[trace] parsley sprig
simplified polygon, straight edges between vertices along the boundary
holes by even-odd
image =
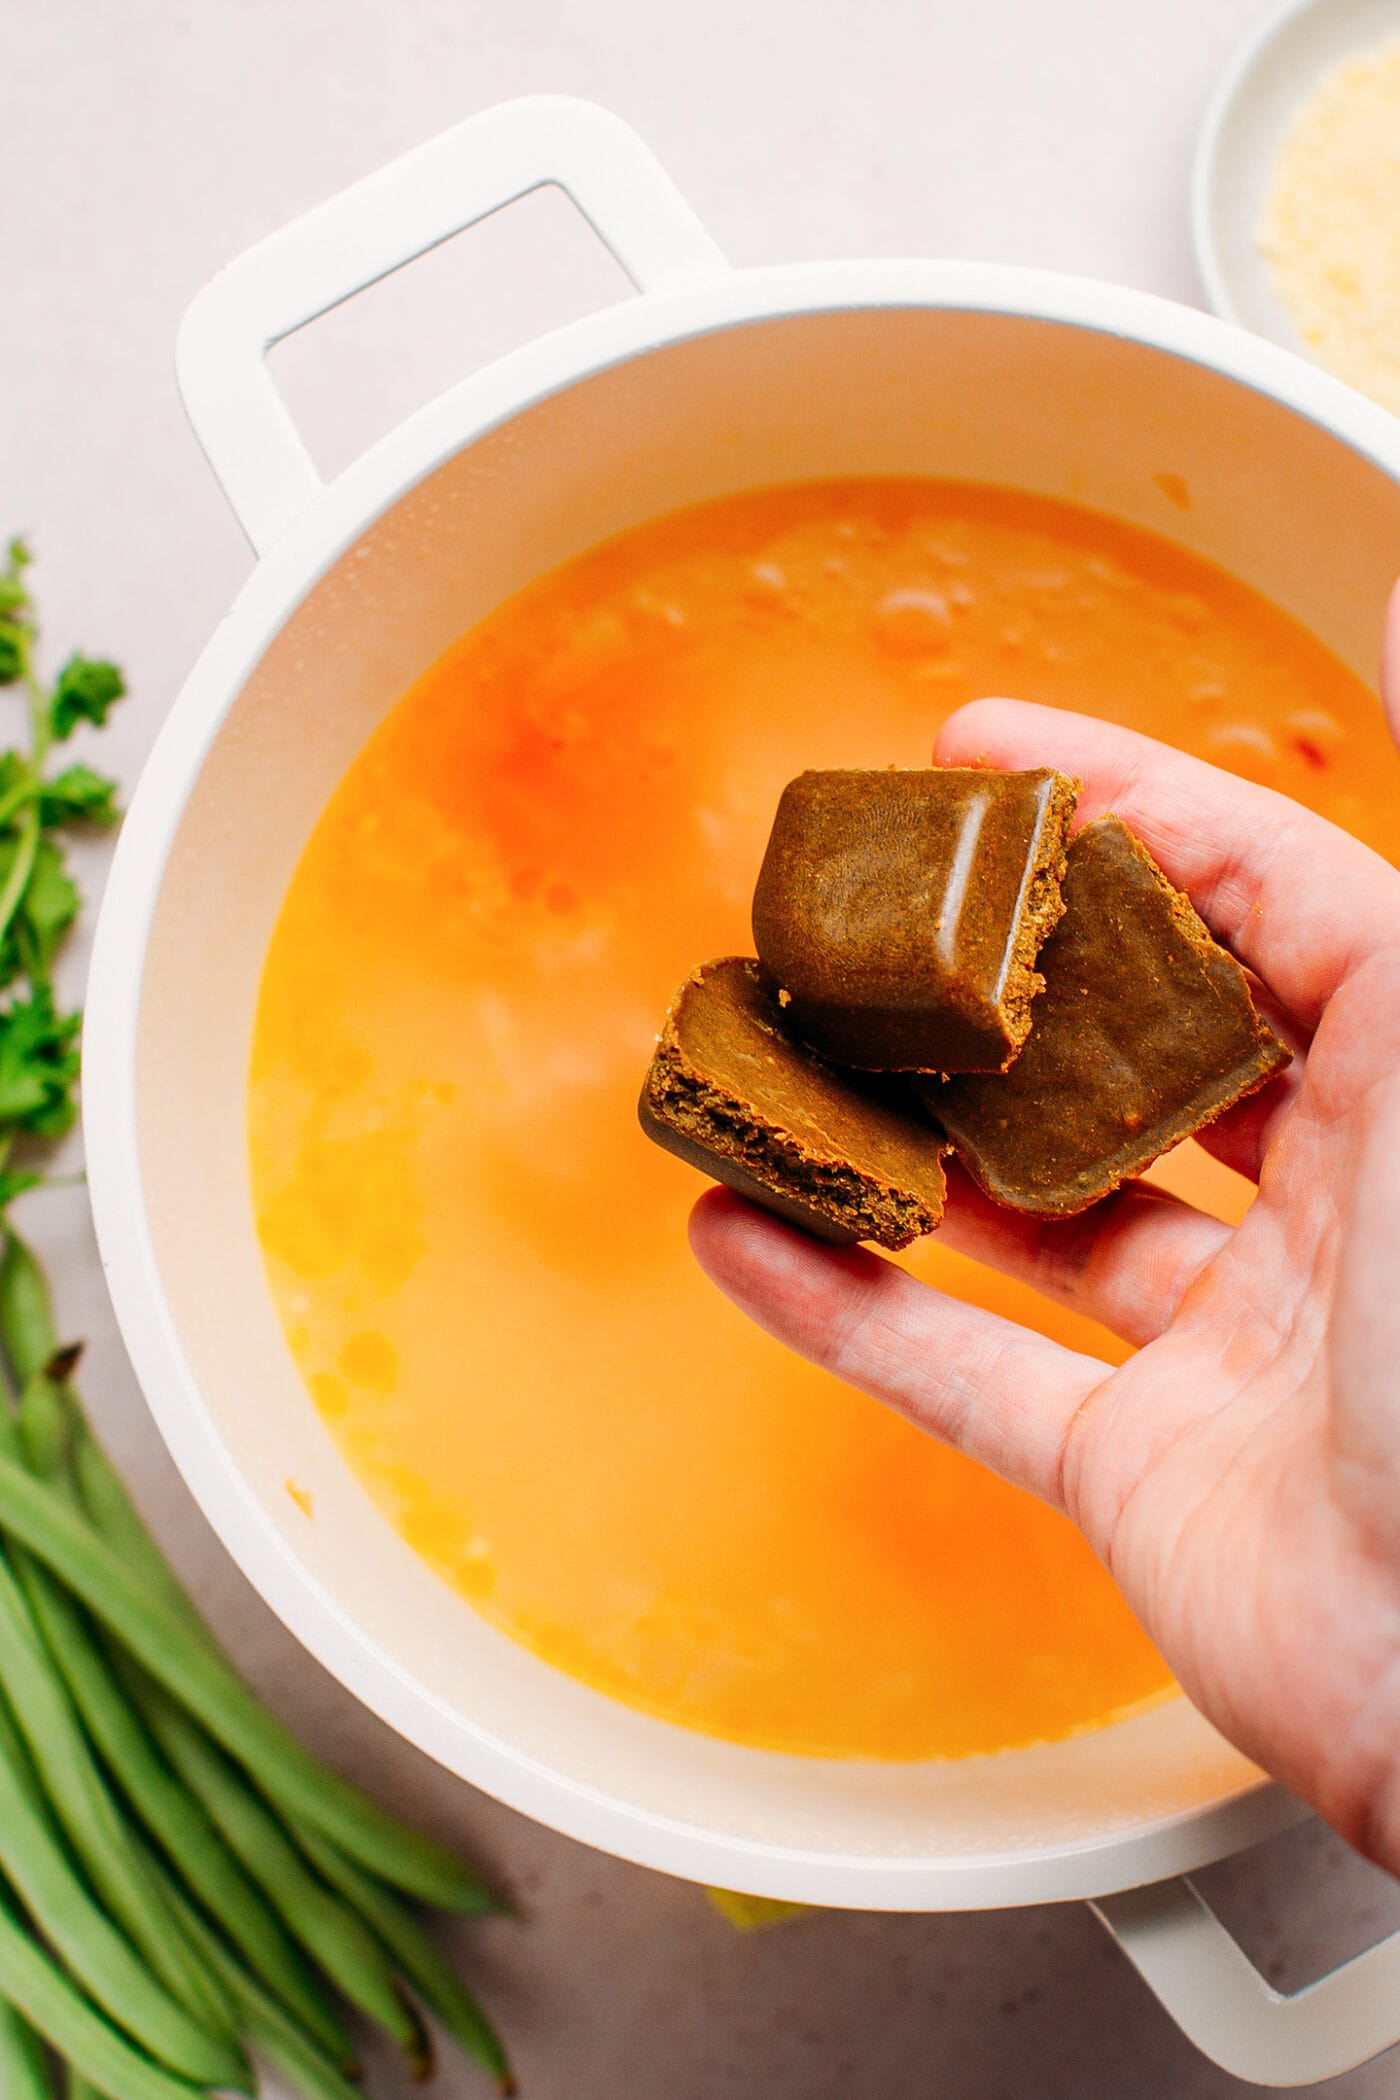
[[[0,754],[0,1108],[0,1209],[42,1178],[35,1169],[11,1165],[12,1151],[20,1138],[58,1139],[70,1128],[76,1113],[80,1014],[59,1008],[52,975],[56,954],[79,909],[79,892],[67,869],[65,834],[75,825],[109,827],[118,820],[115,783],[81,762],[54,768],[53,757],[81,722],[101,726],[126,687],[120,670],[112,662],[75,653],[47,684],[36,666],[37,618],[26,580],[31,554],[22,538],[10,540],[0,578],[0,685],[21,687],[28,702],[22,743]]]

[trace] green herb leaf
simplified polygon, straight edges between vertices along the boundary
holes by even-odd
[[[40,785],[39,797],[40,820],[45,829],[71,822],[79,822],[109,828],[120,820],[120,812],[115,803],[117,783],[82,764],[74,764]],[[4,769],[7,760],[0,758],[0,801],[18,774],[7,780]]]
[[[25,674],[28,633],[22,617],[30,608],[23,572],[31,558],[27,544],[17,536],[8,543],[6,567],[0,573],[0,685],[14,683]]]
[[[0,753],[0,892],[6,903],[0,938],[0,990],[9,989],[8,1003],[0,1004],[0,1215],[21,1189],[34,1186],[40,1176],[5,1164],[5,1156],[17,1136],[58,1139],[75,1120],[80,1015],[57,1011],[51,980],[53,961],[79,910],[80,897],[65,864],[61,827],[75,823],[109,825],[117,819],[114,783],[84,764],[71,765],[45,781],[38,776],[46,748],[84,722],[100,726],[125,688],[121,671],[108,660],[73,654],[47,689],[36,678],[31,651],[38,631],[25,577],[32,556],[22,537],[10,540],[0,567],[0,684],[25,679],[34,697],[29,738]]]
[[[14,914],[0,939],[0,987],[11,985],[22,974],[36,983],[47,979],[56,951],[80,908],[80,895],[67,873],[61,848],[48,838],[41,838],[35,849],[31,872]],[[19,833],[11,829],[0,832],[0,887],[4,886],[20,844]]]
[[[63,741],[81,720],[102,726],[110,708],[125,692],[125,682],[119,669],[111,662],[75,654],[61,669],[54,686],[50,704],[50,725],[54,740]]]
[[[24,947],[24,965],[30,977],[47,976],[59,943],[78,913],[81,895],[68,875],[60,847],[44,837],[37,847],[33,868],[14,923]]]
[[[77,1046],[80,1014],[57,1014],[49,987],[40,985],[29,998],[16,998],[0,1011],[0,1129],[53,1139],[69,1130],[77,1113],[74,1092],[80,1061]]]
[[[7,550],[6,566],[0,573],[0,613],[11,620],[29,609],[29,596],[23,573],[31,558],[26,544],[20,539],[12,539]]]
[[[18,931],[19,912],[18,908],[0,938],[0,988],[7,988],[26,970],[25,950]],[[20,842],[19,836],[12,827],[0,832],[0,890],[6,886]]]
[[[39,1170],[0,1169],[0,1209],[4,1208],[19,1195],[41,1184],[45,1177]]]

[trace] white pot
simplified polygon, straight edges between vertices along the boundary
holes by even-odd
[[[1272,1992],[1180,1876],[1282,1827],[1301,1813],[1182,1701],[1057,1745],[953,1762],[881,1766],[790,1758],[715,1742],[628,1710],[557,1672],[496,1631],[425,1568],[360,1490],[307,1396],[279,1330],[255,1234],[245,1153],[245,1083],[258,978],[284,888],[331,790],[387,708],[462,631],[538,574],[651,515],[746,486],[813,476],[899,472],[971,477],[1071,498],[1171,535],[1262,589],[1369,677],[1386,589],[1400,562],[1400,425],[1301,361],[1202,315],[1134,292],[1028,270],[908,260],[731,271],[647,151],[617,119],[580,102],[543,97],[476,117],[271,237],[222,274],[193,305],[179,340],[180,383],[200,438],[261,559],[171,711],[124,825],[98,932],[86,1025],[86,1131],[93,1206],[118,1318],[156,1419],[191,1490],[244,1573],[311,1652],[377,1714],[456,1774],[558,1830],[652,1867],[732,1888],[838,1907],[952,1910],[1088,1897],[1189,2035],[1238,2076],[1285,2085],[1340,2072],[1400,2037],[1400,1936],[1290,1999]],[[529,346],[452,389],[323,488],[267,375],[266,349],[309,319],[490,211],[546,182],[566,190],[625,268],[642,295]],[[1152,476],[1165,470],[1189,484],[1190,510],[1168,507]],[[287,1495],[288,1476],[314,1495],[313,1523]]]

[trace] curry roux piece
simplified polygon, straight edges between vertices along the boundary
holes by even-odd
[[[849,1067],[934,1073],[1002,1071],[1014,1060],[1032,1025],[1032,1000],[1044,984],[1034,967],[1040,944],[1061,915],[1060,881],[1078,784],[1053,771],[1000,772],[972,769],[808,771],[789,784],[781,799],[754,897],[753,925],[756,949],[769,979],[791,1002],[784,1017],[818,1050]]]
[[[1006,1074],[955,1078],[938,1087],[917,1081],[918,1091],[944,1126],[962,1163],[991,1198],[1018,1211],[1064,1218],[1082,1211],[1282,1070],[1292,1058],[1255,1012],[1244,970],[1211,936],[1186,897],[1171,886],[1144,847],[1115,816],[1088,824],[1069,845],[1064,916],[1042,953],[1046,984],[1027,1044]]]
[[[682,986],[666,1019],[638,1104],[642,1127],[658,1144],[731,1188],[820,1238],[841,1244],[868,1239],[895,1250],[938,1227],[944,1204],[943,1139],[906,1093],[843,1076],[787,1034],[755,960],[731,956],[701,965]]]

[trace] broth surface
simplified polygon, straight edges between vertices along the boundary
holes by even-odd
[[[542,579],[464,637],[395,706],[329,801],[291,884],[266,963],[250,1075],[251,1168],[267,1269],[289,1344],[319,1408],[365,1488],[423,1557],[492,1621],[555,1665],[649,1712],[738,1742],[822,1755],[899,1759],[993,1751],[1098,1725],[1168,1690],[1167,1670],[1070,1525],[762,1336],[714,1292],[690,1261],[684,1223],[700,1180],[641,1136],[634,1100],[667,1001],[695,962],[750,948],[749,900],[780,787],[804,767],[925,765],[940,718],[977,693],[1009,693],[1126,722],[1296,796],[1387,852],[1400,836],[1400,771],[1372,694],[1301,628],[1239,583],[1165,541],[1085,510],[1005,490],[893,477],[754,491],[651,522]],[[1115,1362],[1128,1352],[1099,1329],[940,1247],[935,1237],[901,1259],[928,1280]],[[1230,1216],[1242,1213],[1245,1185],[1186,1146],[1156,1176]]]

